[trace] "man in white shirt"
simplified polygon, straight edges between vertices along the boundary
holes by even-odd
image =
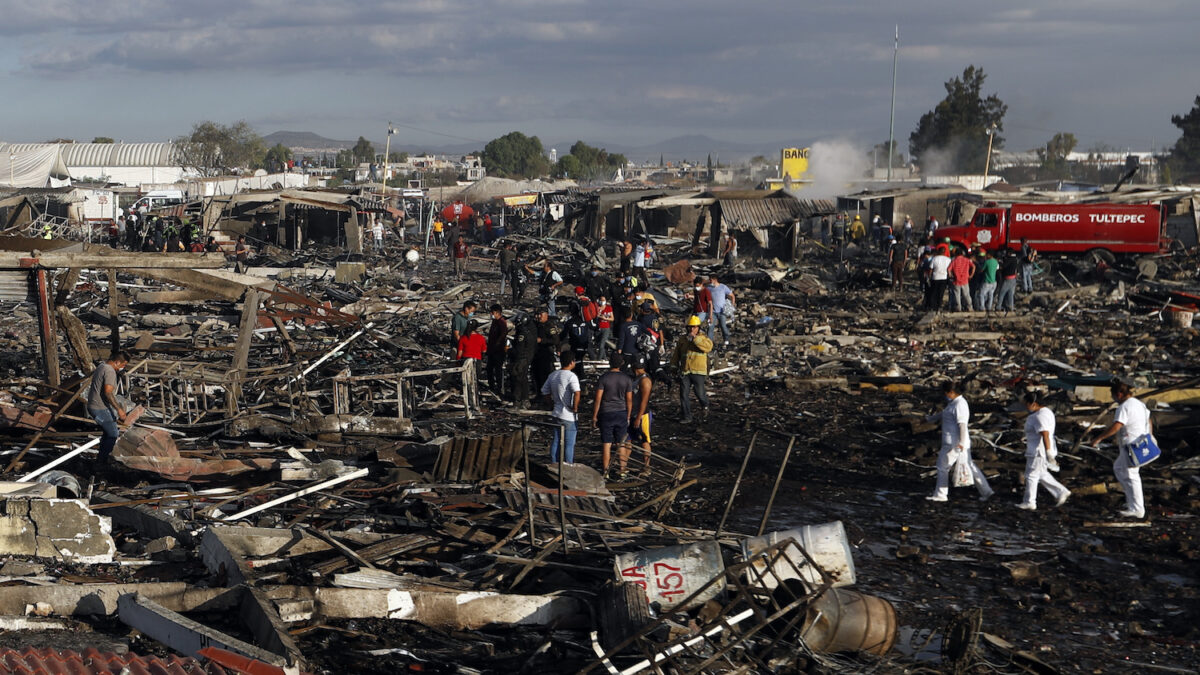
[[[546,380],[541,389],[542,394],[548,396],[553,404],[553,416],[560,429],[555,431],[550,447],[551,463],[557,463],[560,435],[564,440],[564,463],[573,464],[573,454],[577,433],[577,414],[581,397],[581,389],[579,379],[573,371],[576,362],[572,350],[567,350],[560,357],[560,369],[551,374]]]
[[[929,311],[941,311],[944,295],[949,282],[949,270],[951,259],[940,252],[931,258],[929,264],[930,271],[931,289],[929,296],[929,302],[925,309]]]
[[[1128,446],[1145,435],[1152,434],[1152,427],[1149,410],[1142,402],[1133,396],[1130,386],[1126,383],[1121,382],[1111,386],[1110,391],[1113,398],[1119,405],[1114,415],[1114,421],[1103,433],[1094,439],[1095,444],[1118,434],[1118,450],[1117,457],[1113,464],[1114,474],[1124,490],[1127,504],[1126,508],[1118,512],[1119,516],[1140,519],[1145,518],[1145,507],[1140,477],[1140,469],[1130,461]]]

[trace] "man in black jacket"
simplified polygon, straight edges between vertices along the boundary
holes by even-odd
[[[509,352],[509,373],[513,396],[514,406],[517,410],[527,408],[530,400],[530,368],[537,345],[537,328],[527,316],[521,316],[516,321],[516,326],[512,346]]]

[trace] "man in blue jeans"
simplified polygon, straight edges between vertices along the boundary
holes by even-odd
[[[563,461],[568,464],[573,463],[573,454],[577,432],[576,420],[581,397],[580,381],[574,372],[575,360],[573,352],[569,349],[560,356],[561,369],[554,372],[547,378],[541,389],[541,393],[549,397],[553,404],[553,417],[560,428],[554,430],[550,451],[552,464],[557,462],[560,434],[565,438]]]
[[[117,382],[117,373],[126,367],[130,356],[121,350],[113,353],[109,359],[94,371],[87,395],[87,409],[89,416],[102,427],[103,433],[99,446],[98,466],[108,462],[119,436],[118,423],[125,423],[126,413],[115,397]]]
[[[722,333],[724,346],[729,347],[730,332],[727,323],[727,315],[733,313],[729,311],[734,308],[736,299],[732,290],[727,286],[719,282],[716,276],[709,276],[709,292],[711,296],[711,304],[713,313]],[[714,334],[713,323],[710,319],[707,330],[707,336],[711,340]]]

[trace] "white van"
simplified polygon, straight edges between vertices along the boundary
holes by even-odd
[[[143,212],[167,206],[179,204],[183,203],[184,197],[182,190],[154,190],[147,193],[136,201],[130,208],[131,211]]]

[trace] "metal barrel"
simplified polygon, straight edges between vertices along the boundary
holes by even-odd
[[[897,621],[894,607],[886,600],[847,589],[831,588],[813,601],[808,607],[802,636],[809,647],[816,651],[828,653],[864,651],[880,655],[886,654],[894,645],[897,635]]]
[[[698,606],[722,592],[726,586],[723,579],[709,587],[704,593],[686,606],[680,606],[681,602],[700,589],[711,580],[723,574],[724,566],[719,545],[714,539],[691,544],[652,549],[618,555],[615,560],[616,580],[636,583],[644,589],[650,605],[660,610],[685,609]]]
[[[833,578],[835,587],[854,585],[855,581],[854,565],[845,529],[841,520],[828,523],[798,527],[787,530],[773,532],[743,540],[742,551],[744,559],[750,561],[758,553],[777,543],[791,539],[797,543],[788,547],[787,561],[779,557],[773,566],[774,574],[766,574],[761,581],[768,589],[772,589],[778,584],[776,577],[781,580],[799,578],[811,587],[815,587],[822,582],[820,573],[807,563],[803,555],[791,549],[798,544],[813,560]],[[766,562],[760,562],[760,570],[765,571]]]

